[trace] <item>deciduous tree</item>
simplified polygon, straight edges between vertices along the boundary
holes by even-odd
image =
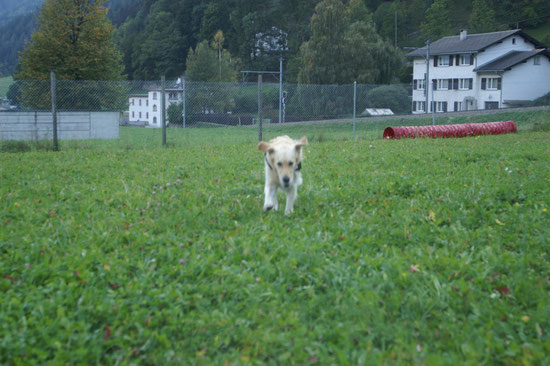
[[[51,70],[55,70],[58,79],[73,80],[122,80],[122,70],[121,55],[117,49],[113,39],[114,29],[110,21],[106,18],[107,9],[104,5],[106,0],[45,0],[38,21],[38,29],[31,35],[31,39],[19,57],[20,70],[15,77],[19,79],[48,79]]]

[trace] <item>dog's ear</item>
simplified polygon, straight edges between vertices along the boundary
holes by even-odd
[[[269,148],[269,144],[266,142],[262,141],[257,145],[259,150],[263,152],[267,152]]]
[[[295,147],[297,151],[300,151],[302,146],[308,145],[308,141],[306,136],[304,136],[296,143]]]

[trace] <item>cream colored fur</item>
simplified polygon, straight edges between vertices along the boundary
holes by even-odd
[[[265,199],[263,209],[266,211],[271,209],[278,210],[277,191],[280,189],[286,193],[286,201],[285,214],[288,215],[293,212],[294,206],[297,196],[297,192],[298,186],[302,184],[302,180],[301,171],[297,170],[301,167],[302,155],[302,147],[309,144],[305,136],[298,140],[294,140],[287,136],[280,136],[267,142],[261,141],[258,145],[258,149],[265,153],[265,190],[264,188]]]

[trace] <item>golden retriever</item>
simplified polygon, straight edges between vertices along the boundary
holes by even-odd
[[[268,142],[262,141],[258,144],[258,149],[264,153],[265,167],[265,198],[263,210],[278,210],[277,191],[280,189],[286,192],[286,200],[285,215],[292,214],[294,207],[294,203],[297,197],[297,192],[298,186],[302,184],[301,168],[302,156],[302,147],[309,144],[305,136],[298,140],[294,140],[287,136],[280,136],[273,139]]]

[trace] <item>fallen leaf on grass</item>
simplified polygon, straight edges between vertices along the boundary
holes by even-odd
[[[503,295],[510,295],[511,293],[511,292],[508,287],[504,286],[499,286],[501,287],[497,287],[496,290]]]
[[[105,331],[104,335],[104,339],[107,340],[111,337],[112,333],[112,332],[109,326],[107,325],[104,326]]]
[[[506,224],[497,219],[495,219],[495,221],[498,225],[503,226],[507,225]]]
[[[419,265],[415,265],[411,264],[408,270],[408,271],[413,273],[415,272],[419,272]]]

